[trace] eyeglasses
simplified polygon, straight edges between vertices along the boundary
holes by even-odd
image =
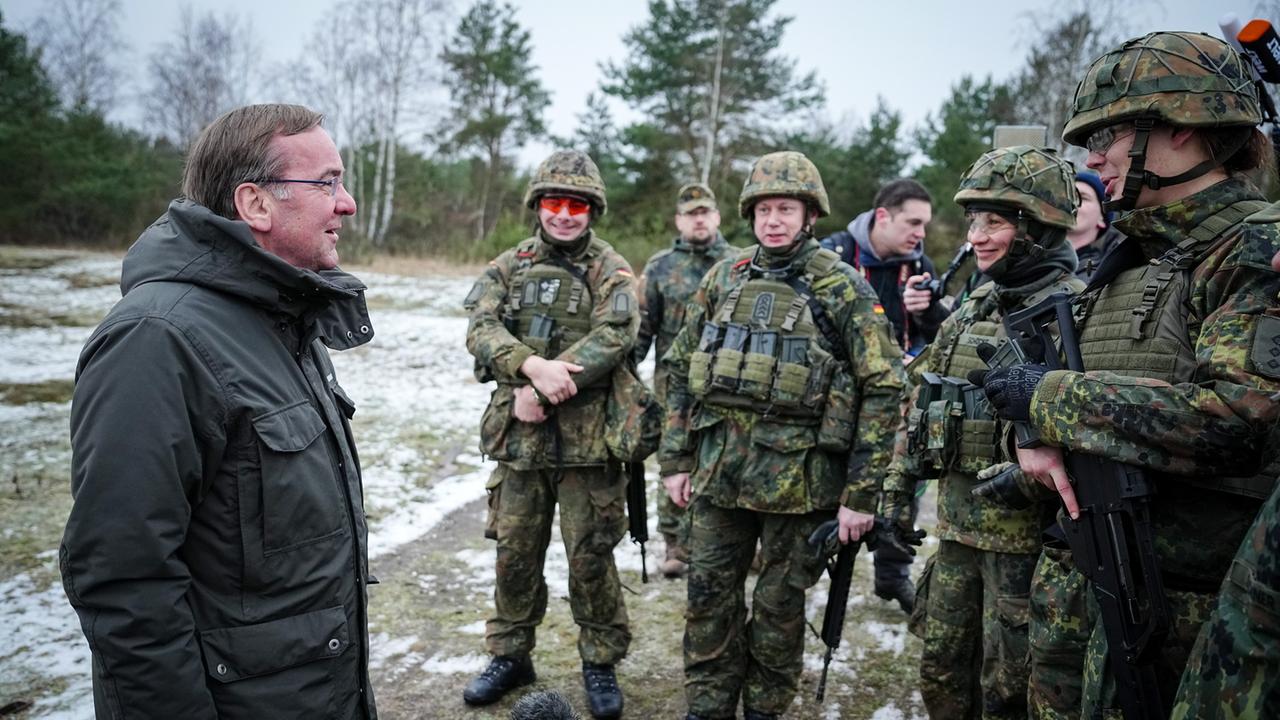
[[[1013,228],[1011,223],[997,214],[988,212],[980,212],[966,216],[969,222],[968,229],[969,234],[980,233],[989,238],[1000,231]]]
[[[1120,139],[1136,132],[1136,127],[1121,124],[1103,127],[1095,131],[1086,138],[1085,146],[1089,153],[1104,154]]]
[[[336,196],[337,188],[343,185],[343,179],[337,176],[324,180],[297,179],[275,178],[266,178],[256,181],[255,184],[290,183],[306,184],[318,186],[323,186],[330,197]]]
[[[540,208],[554,214],[558,214],[563,210],[567,209],[569,215],[574,216],[589,213],[591,209],[591,204],[587,201],[575,198],[565,197],[548,197],[544,196],[539,201]]]

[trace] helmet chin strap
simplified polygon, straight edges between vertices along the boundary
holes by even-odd
[[[1238,152],[1248,140],[1247,134],[1228,148],[1222,159],[1209,158],[1183,172],[1173,176],[1160,176],[1145,169],[1147,144],[1151,133],[1155,125],[1155,118],[1145,117],[1135,120],[1136,131],[1134,141],[1128,153],[1131,160],[1128,172],[1126,173],[1124,190],[1120,199],[1105,202],[1105,212],[1127,212],[1135,209],[1140,192],[1144,186],[1156,190],[1184,183],[1200,177],[1220,166]]]

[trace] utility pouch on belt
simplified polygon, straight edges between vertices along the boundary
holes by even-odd
[[[854,408],[858,406],[856,395],[856,386],[850,373],[837,369],[834,374],[827,393],[826,403],[820,423],[816,441],[817,447],[821,450],[833,452],[848,452],[854,436],[855,426]]]
[[[773,331],[752,332],[749,339],[741,373],[740,392],[756,400],[764,401],[769,399],[772,388],[775,367],[777,363],[776,352],[778,341],[778,333]]]
[[[774,379],[772,393],[772,403],[781,408],[793,408],[800,407],[809,376],[808,357],[809,337],[805,336],[783,336],[781,340],[781,354]]]
[[[695,397],[704,397],[710,391],[710,372],[711,364],[715,351],[718,350],[724,339],[724,330],[720,325],[709,321],[704,323],[697,350],[691,354],[690,361],[688,379],[690,393]]]
[[[715,352],[711,367],[710,389],[733,393],[737,391],[742,369],[742,363],[750,331],[747,326],[739,323],[726,323],[724,337],[720,348]]]
[[[552,343],[555,322],[553,318],[547,315],[539,313],[532,316],[529,333],[523,342],[534,350],[537,355],[544,358],[554,357]]]

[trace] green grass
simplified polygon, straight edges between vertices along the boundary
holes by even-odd
[[[24,405],[34,403],[66,403],[71,401],[74,385],[74,381],[67,379],[55,379],[32,383],[0,383],[0,403],[12,405]]]

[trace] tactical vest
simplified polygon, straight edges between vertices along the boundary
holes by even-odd
[[[765,416],[785,417],[794,422],[819,424],[818,446],[825,450],[847,450],[852,437],[856,397],[853,382],[841,358],[848,350],[829,346],[841,338],[824,338],[811,308],[813,283],[831,274],[840,261],[837,253],[820,248],[810,256],[800,273],[788,282],[787,276],[751,269],[750,255],[734,263],[735,282],[703,326],[697,350],[690,355],[689,390],[695,398],[710,407],[745,408]]]
[[[509,281],[505,320],[508,330],[523,343],[533,349],[540,358],[554,358],[590,332],[594,300],[590,282],[597,271],[596,259],[604,247],[603,241],[593,237],[585,254],[586,269],[566,259],[536,258],[537,238],[525,240],[516,248],[517,266]],[[608,385],[607,377],[597,386]]]
[[[945,337],[940,336],[930,358],[939,373],[924,373],[915,405],[908,414],[908,454],[914,458],[913,471],[921,477],[934,478],[947,469],[972,474],[1002,460],[999,449],[1002,428],[982,390],[965,379],[971,370],[985,370],[989,367],[977,354],[977,346],[987,343],[997,347],[1006,341],[1007,334],[997,310],[994,282],[988,282],[975,290],[951,319],[959,328]],[[1079,292],[1085,285],[1073,276],[1065,276],[1025,299],[1020,306],[1030,307],[1055,294]]]
[[[1197,366],[1193,342],[1185,308],[1189,298],[1191,273],[1216,242],[1249,215],[1267,206],[1263,201],[1239,201],[1218,211],[1191,231],[1186,240],[1143,265],[1123,271],[1105,286],[1092,289],[1077,299],[1080,349],[1084,367],[1088,370],[1109,370],[1128,376],[1148,378],[1174,384],[1191,382]],[[1266,499],[1274,485],[1275,475],[1268,470],[1258,476],[1245,478],[1168,476],[1172,479],[1224,492]]]

